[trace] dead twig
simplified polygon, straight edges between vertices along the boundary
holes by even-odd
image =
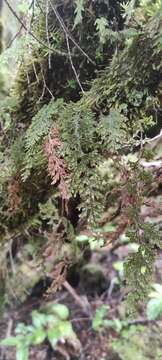
[[[49,0],[50,5],[59,23],[65,34],[73,43],[78,49],[87,59],[90,62],[95,66],[96,66],[95,62],[91,59],[87,53],[83,50],[75,40],[71,34],[70,34],[68,29],[66,27],[63,21],[54,5],[52,4],[51,0]]]
[[[48,16],[49,10],[49,0],[46,0],[46,35],[48,46],[49,47],[50,47],[49,32]],[[49,69],[51,69],[51,51],[49,51],[48,58]]]
[[[72,60],[71,52],[70,51],[69,40],[67,34],[65,35],[66,37],[66,39],[68,51],[70,63],[76,79],[79,86],[83,94],[85,93],[82,86],[80,81],[79,78],[79,77],[76,70]]]
[[[67,281],[66,280],[63,284],[64,287],[70,294],[74,299],[77,304],[82,308],[83,312],[87,315],[91,315],[91,311],[89,302],[87,300],[85,304],[84,300],[83,302],[81,298]]]
[[[20,34],[22,29],[23,29],[23,27],[21,24],[20,28],[10,41],[6,48],[9,49],[12,45],[13,43],[17,38]]]
[[[41,65],[41,71],[43,83],[43,88],[42,93],[38,101],[38,103],[43,100],[45,92],[45,90],[47,90],[49,94],[50,94],[52,99],[54,99],[54,97],[51,91],[47,85],[45,79],[45,78],[42,67]]]

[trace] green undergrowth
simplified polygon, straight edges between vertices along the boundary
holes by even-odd
[[[121,360],[129,360],[132,356],[132,354],[135,354],[137,360],[146,360],[151,359],[160,360],[162,355],[161,346],[161,342],[158,329],[154,328],[154,329],[139,325],[131,326],[127,329],[123,330],[119,339],[113,341],[112,347],[115,353],[117,353]]]

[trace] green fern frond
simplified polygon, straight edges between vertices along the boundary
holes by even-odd
[[[63,107],[63,100],[61,99],[55,100],[57,101],[51,100],[51,101],[48,105],[44,105],[36,114],[33,118],[29,127],[26,133],[26,135],[25,146],[27,150],[32,148],[37,143],[47,134],[52,125],[54,125],[54,120],[56,121],[59,114]]]
[[[122,115],[119,110],[115,109],[111,109],[109,115],[105,116],[105,115],[100,116],[100,121],[98,127],[98,132],[101,137],[103,148],[104,146],[107,150],[109,149],[112,153],[116,152],[123,146],[127,144],[128,144],[128,134],[129,130],[127,124],[127,118]]]

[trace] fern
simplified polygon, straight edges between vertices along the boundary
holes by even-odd
[[[79,24],[82,22],[82,14],[84,11],[84,0],[75,0],[75,6],[76,4],[75,13],[74,28]]]
[[[29,177],[30,177],[32,169],[38,172],[38,174],[41,174],[46,162],[42,147],[42,144],[37,144],[36,142],[35,146],[34,146],[25,152],[24,155],[23,162],[21,170],[21,178],[24,183]]]
[[[105,116],[103,114],[100,118],[100,122],[98,128],[99,135],[101,136],[103,147],[110,150],[112,154],[113,153],[117,152],[120,148],[127,144],[128,144],[128,135],[127,118],[126,118],[116,109],[111,109],[109,115]]]
[[[44,144],[44,150],[46,157],[47,155],[48,163],[48,172],[52,179],[52,185],[56,185],[57,184],[62,200],[65,201],[66,205],[69,199],[69,196],[66,182],[65,181],[68,175],[68,172],[65,166],[63,159],[60,159],[62,158],[58,156],[58,151],[62,144],[61,143],[58,130],[56,127],[52,129],[51,130],[49,134],[46,138]]]
[[[59,122],[60,134],[62,141],[62,148],[61,153],[67,165],[70,172],[69,186],[72,196],[75,196],[79,193],[81,200],[79,207],[81,211],[81,216],[88,219],[88,222],[94,225],[97,220],[100,216],[105,204],[105,191],[106,191],[102,185],[102,177],[98,171],[98,167],[103,159],[101,149],[99,143],[96,147],[97,137],[98,139],[97,126],[95,116],[90,107],[85,103],[83,98],[80,103],[80,106],[71,103],[66,106],[64,111],[60,113]]]
[[[59,221],[59,212],[57,207],[56,206],[58,195],[57,191],[54,195],[50,195],[52,196],[47,200],[47,202],[41,204],[40,202],[39,207],[39,218],[43,221],[41,222],[46,222],[49,227],[53,230],[56,228],[57,228]]]
[[[55,101],[52,100],[48,105],[44,105],[36,114],[33,118],[29,127],[26,133],[26,135],[25,146],[27,150],[30,149],[35,146],[35,144],[42,140],[45,135],[47,135],[48,132],[51,127],[54,123],[54,118],[56,121],[58,116],[60,112],[60,111],[63,107],[63,99],[59,99]]]
[[[102,17],[101,18],[97,18],[95,22],[96,29],[98,33],[100,40],[100,41],[103,45],[105,43],[108,31],[108,23],[106,18]]]
[[[60,112],[63,107],[63,99],[59,99],[56,101],[51,101],[48,105],[44,105],[36,114],[33,118],[29,127],[26,132],[25,139],[25,149],[24,162],[22,173],[22,180],[25,182],[30,175],[32,168],[42,168],[42,166],[45,162],[45,158],[42,147],[44,137],[47,135],[50,129],[57,120]]]
[[[162,3],[161,0],[151,1],[153,0],[140,0],[139,5],[139,10],[137,7],[137,13],[138,11],[138,10],[146,15],[146,16],[151,17],[155,15],[161,8],[162,7]]]
[[[129,27],[128,29],[124,29],[120,31],[114,31],[109,27],[108,26],[108,22],[106,18],[102,17],[96,19],[95,24],[98,36],[99,36],[100,42],[103,46],[106,42],[110,42],[112,44],[124,40],[131,39],[139,34],[139,30],[138,32],[136,29]]]
[[[155,228],[154,224],[144,223],[139,224],[138,230],[133,229],[127,233],[131,241],[138,243],[140,243],[137,253],[130,255],[126,261],[125,266],[125,275],[127,280],[127,284],[129,288],[128,303],[129,312],[132,313],[137,309],[137,304],[142,301],[145,301],[150,290],[151,286],[153,272],[153,268],[155,260],[157,253],[157,248],[162,247],[159,235],[159,230]]]
[[[124,11],[123,16],[125,19],[126,24],[128,24],[133,15],[135,10],[136,0],[132,0],[130,1],[125,4],[121,4],[123,11]]]

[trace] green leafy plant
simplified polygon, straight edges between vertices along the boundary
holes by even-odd
[[[119,276],[120,279],[123,279],[124,275],[124,266],[123,261],[117,261],[113,263],[113,267],[117,272]]]
[[[143,12],[145,15],[145,16],[149,17],[153,16],[158,12],[162,5],[161,0],[154,0],[156,1],[148,0],[140,0],[139,5],[139,10]],[[138,8],[137,9],[138,11]]]
[[[69,310],[65,305],[61,304],[48,304],[45,308],[46,312],[42,312],[35,310],[32,313],[32,325],[26,325],[23,323],[18,323],[18,324],[15,330],[15,336],[10,337],[0,341],[0,345],[5,346],[16,346],[16,360],[28,360],[29,354],[29,350],[30,346],[37,345],[41,344],[46,338],[48,341],[54,350],[55,349],[58,341],[62,339],[66,340],[71,338],[76,339],[76,335],[69,320]]]
[[[149,295],[150,299],[147,305],[147,316],[149,320],[155,320],[159,318],[162,314],[162,285],[158,284],[154,284],[153,287],[154,291],[152,291]]]
[[[95,250],[99,249],[100,248],[104,245],[104,240],[101,236],[97,236],[95,233],[94,236],[80,235],[79,234],[76,238],[76,242],[81,244],[89,244],[89,246],[92,251]]]
[[[105,317],[109,309],[109,306],[105,305],[101,305],[101,306],[97,308],[93,319],[92,322],[92,329],[95,331],[100,331],[104,328],[107,323],[107,319],[106,321]]]
[[[100,40],[101,43],[104,44],[106,40],[108,23],[106,19],[107,18],[102,17],[97,19],[96,19],[95,23],[96,29],[98,33]]]
[[[92,329],[95,331],[101,331],[105,329],[105,328],[109,328],[113,329],[118,333],[120,333],[124,328],[128,326],[128,322],[125,318],[124,320],[119,318],[109,319],[106,318],[109,308],[109,306],[104,304],[97,308],[93,319],[92,322]]]

